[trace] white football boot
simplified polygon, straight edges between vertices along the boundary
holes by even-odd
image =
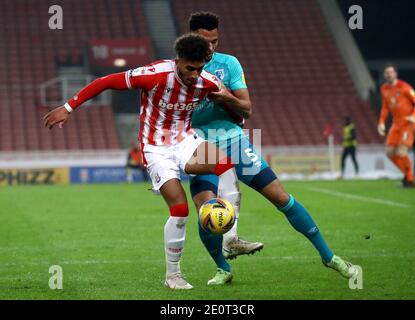
[[[223,249],[222,251],[225,258],[226,259],[233,259],[237,257],[239,255],[249,254],[253,254],[258,251],[262,250],[264,246],[263,243],[259,242],[250,242],[243,240],[236,236],[236,237],[225,243],[225,240],[223,244]]]
[[[193,288],[193,286],[186,281],[183,277],[181,273],[179,272],[180,273],[175,273],[167,276],[165,282],[165,286],[171,289],[178,290],[188,290]]]

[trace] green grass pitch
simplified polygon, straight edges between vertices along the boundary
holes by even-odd
[[[243,185],[242,210],[239,222],[239,235],[248,240],[263,241],[265,250],[252,256],[243,256],[231,262],[235,279],[232,284],[221,287],[208,287],[205,282],[216,273],[215,266],[199,240],[196,215],[193,206],[187,229],[187,238],[182,263],[182,270],[189,282],[194,286],[193,290],[182,292],[167,290],[163,285],[165,271],[163,241],[163,229],[168,213],[162,198],[150,193],[148,184],[118,185],[21,186],[0,188],[0,299],[398,299],[415,299],[415,190],[401,190],[397,181],[337,181],[333,182],[285,182],[285,188],[307,207],[335,253],[363,267],[363,290],[350,290],[347,281],[334,271],[323,266],[316,251],[306,239],[291,228],[284,216],[256,192]],[[63,290],[51,290],[48,285],[50,265],[60,265],[63,269]]]

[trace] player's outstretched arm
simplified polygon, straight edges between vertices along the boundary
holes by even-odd
[[[50,129],[52,129],[57,123],[61,129],[65,123],[69,118],[71,112],[85,102],[96,96],[102,92],[109,89],[124,90],[130,89],[129,88],[126,81],[126,72],[121,72],[96,79],[85,87],[65,104],[66,105],[58,107],[47,113],[43,118],[44,122],[44,126]]]
[[[234,91],[233,94],[224,86],[217,92],[213,92],[209,94],[209,99],[216,103],[224,105],[230,108],[239,115],[246,119],[250,117],[252,113],[252,107],[249,95],[248,89],[242,89]]]

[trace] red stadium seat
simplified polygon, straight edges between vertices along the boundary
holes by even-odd
[[[172,4],[181,32],[187,32],[187,23],[190,13],[197,11],[211,11],[220,15],[220,46],[218,51],[236,55],[243,65],[253,104],[254,112],[246,125],[262,129],[263,144],[302,145],[326,143],[323,134],[325,123],[330,122],[340,127],[343,115],[352,115],[359,133],[359,142],[367,144],[381,142],[375,130],[376,116],[369,104],[360,100],[320,10],[317,0],[276,1],[272,0],[261,0],[260,4],[250,0],[205,1],[201,2],[190,0],[175,0]],[[278,136],[275,128],[283,128],[284,137]],[[287,129],[292,131],[287,135]]]
[[[65,10],[65,30],[52,32],[45,27],[49,5],[54,2],[47,0],[37,0],[35,4],[28,0],[16,0],[2,3],[0,13],[0,19],[4,25],[13,26],[4,33],[4,28],[0,30],[0,43],[7,46],[7,50],[0,50],[0,106],[2,116],[0,118],[1,132],[9,132],[0,136],[0,151],[21,150],[84,149],[119,149],[119,143],[110,106],[100,106],[80,110],[76,120],[68,123],[65,130],[57,130],[52,133],[42,127],[41,118],[46,111],[36,107],[39,100],[39,84],[59,75],[57,69],[58,63],[82,64],[82,49],[88,39],[95,37],[110,38],[131,38],[147,36],[148,32],[143,13],[141,1],[129,0],[120,1],[100,0],[71,0],[71,10]],[[48,91],[48,98],[59,99],[61,95],[58,89]]]

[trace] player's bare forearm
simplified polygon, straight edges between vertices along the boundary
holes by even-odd
[[[243,89],[239,90],[233,92],[233,94],[228,91],[226,87],[223,87],[219,92],[215,92],[210,94],[209,98],[213,101],[217,103],[225,105],[231,109],[236,113],[246,119],[250,117],[252,113],[252,107],[251,102],[249,97],[249,93],[247,89]]]
[[[252,112],[251,107],[251,103],[248,99],[248,101],[240,99],[234,96],[230,96],[225,102],[228,106],[238,114],[244,118],[247,119],[251,116]]]
[[[378,122],[377,130],[380,136],[385,136],[386,132],[386,130],[385,123],[388,117],[389,112],[384,102],[383,103],[380,116]]]
[[[383,97],[382,103],[381,112],[379,117],[378,124],[385,124],[387,119],[389,115],[389,110],[386,104],[386,102],[384,98]]]

